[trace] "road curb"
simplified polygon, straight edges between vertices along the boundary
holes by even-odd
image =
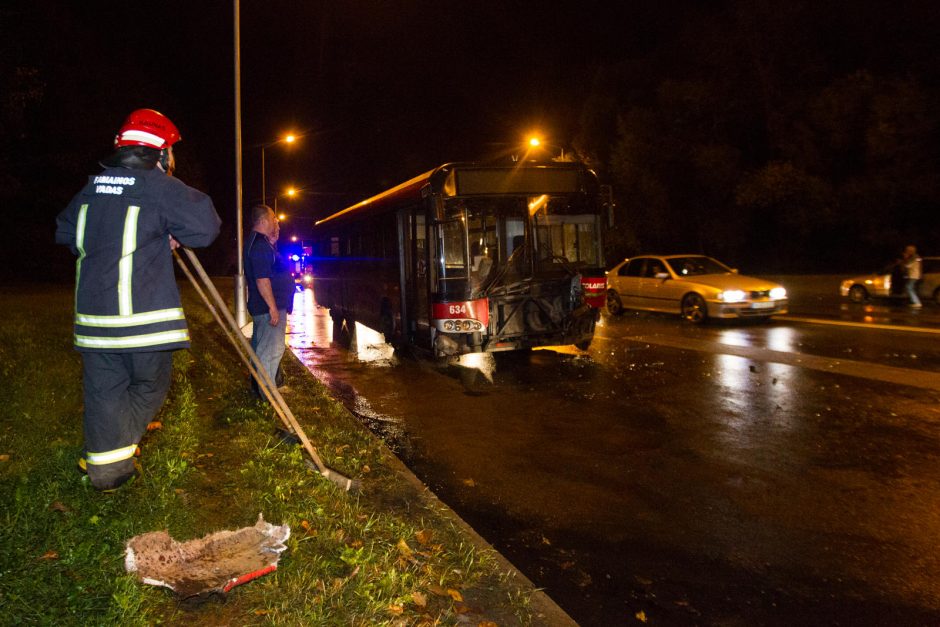
[[[549,595],[539,588],[450,507],[445,503],[418,477],[405,464],[386,444],[383,440],[362,424],[350,413],[356,425],[384,450],[391,466],[396,473],[435,504],[438,510],[450,519],[453,524],[467,535],[478,550],[488,552],[504,571],[523,587],[531,591],[530,602],[532,625],[540,627],[561,627],[578,625]],[[292,347],[288,346],[289,351],[300,369],[323,385],[302,362],[294,352]],[[333,401],[338,403],[348,412],[348,408],[336,397],[328,386],[322,385]]]

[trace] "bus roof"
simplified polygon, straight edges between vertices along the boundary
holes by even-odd
[[[579,162],[536,163],[525,162],[510,165],[495,165],[471,163],[448,163],[428,171],[383,192],[352,205],[316,222],[315,226],[367,209],[377,210],[385,205],[389,208],[403,201],[420,199],[424,188],[430,184],[433,191],[449,196],[476,194],[518,194],[573,193],[585,190],[584,174],[595,175]]]
[[[318,221],[314,223],[314,227],[355,211],[371,206],[395,196],[403,195],[407,195],[416,190],[420,190],[438,168],[436,168],[413,178],[379,194],[361,201],[355,204]]]

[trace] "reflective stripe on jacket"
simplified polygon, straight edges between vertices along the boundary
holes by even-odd
[[[100,175],[91,177],[88,184],[58,217],[57,242],[69,245],[77,255],[75,305],[75,347],[81,351],[124,352],[177,349],[189,346],[189,336],[178,292],[169,245],[170,233],[185,246],[198,247],[210,244],[218,233],[220,221],[209,197],[156,169],[144,170],[109,168]]]

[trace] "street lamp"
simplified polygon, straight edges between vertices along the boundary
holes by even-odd
[[[297,190],[293,187],[289,187],[284,194],[274,194],[274,212],[276,213],[278,212],[278,208],[277,204],[279,196],[285,195],[292,198],[297,194]],[[282,219],[279,215],[279,219]]]
[[[262,202],[266,201],[265,176],[265,149],[272,146],[282,143],[292,144],[297,139],[296,135],[289,133],[282,137],[270,142],[260,144],[261,152],[261,192]]]
[[[556,160],[565,161],[565,151],[563,146],[545,143],[537,136],[534,135],[529,138],[527,143],[531,148],[536,149],[543,147],[548,148],[558,148],[560,151],[560,155]]]

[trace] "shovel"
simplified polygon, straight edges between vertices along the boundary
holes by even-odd
[[[326,466],[286,403],[258,357],[242,333],[239,327],[193,251],[185,246],[181,248],[198,275],[198,281],[176,250],[173,251],[175,259],[233,345],[264,394],[287,429],[295,434],[312,460],[314,470],[347,492],[358,491],[361,487],[361,481],[350,478]]]

